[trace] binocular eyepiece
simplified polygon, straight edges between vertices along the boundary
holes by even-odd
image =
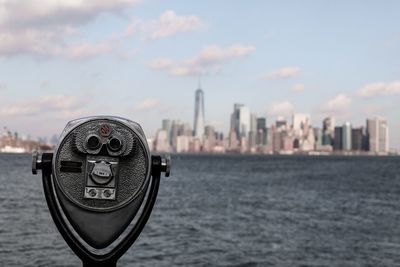
[[[98,255],[91,252],[90,247],[97,249],[105,249],[121,235],[137,214],[143,205],[142,211],[131,232],[127,234],[126,238],[136,239],[147,220],[149,216],[157,194],[160,175],[163,171],[167,177],[170,171],[170,158],[151,155],[144,133],[140,125],[132,121],[117,117],[103,117],[99,116],[80,119],[69,122],[63,131],[59,142],[53,154],[46,153],[42,155],[33,154],[32,172],[36,174],[38,169],[42,169],[44,190],[51,214],[58,228],[67,242],[75,252],[84,261],[92,262],[95,266],[105,261],[105,254]],[[117,262],[119,251],[128,249],[125,241],[124,245],[119,244],[114,247],[115,256],[106,258]],[[74,244],[81,239],[85,242],[80,245]],[[129,240],[130,246],[133,241]]]

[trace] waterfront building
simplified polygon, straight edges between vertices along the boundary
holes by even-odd
[[[295,113],[294,113],[292,117],[292,125],[296,136],[302,136],[304,132],[305,127],[310,126],[311,124],[311,119],[309,114]]]
[[[189,123],[184,123],[181,125],[180,132],[179,130],[180,134],[179,135],[187,136],[192,137],[193,135],[193,131]]]
[[[343,131],[342,127],[338,127],[338,126],[334,128],[334,135],[333,150],[342,150],[343,148],[342,142]]]
[[[283,131],[278,131],[277,127],[271,127],[272,143],[272,151],[275,152],[279,152],[282,148],[282,141],[281,132]]]
[[[255,150],[257,144],[256,143],[257,132],[250,131],[249,134],[248,140],[249,150]]]
[[[257,133],[256,144],[260,146],[264,146],[267,145],[267,135],[266,118],[257,118]]]
[[[212,152],[216,144],[217,139],[218,135],[215,131],[214,127],[210,125],[206,125],[208,126],[205,126],[205,136],[204,140],[203,151],[210,152]]]
[[[303,130],[303,136],[301,136],[300,141],[300,149],[303,151],[310,151],[314,150],[315,146],[315,138],[313,129],[306,124],[305,128]]]
[[[240,139],[240,152],[243,153],[248,152],[249,150],[248,138],[247,138],[244,136],[243,135]]]
[[[165,130],[158,130],[156,134],[156,136],[153,142],[153,149],[157,152],[170,152],[170,146],[168,136],[168,132]]]
[[[172,121],[170,137],[170,142],[171,150],[176,152],[178,148],[177,147],[178,145],[177,140],[179,136],[183,136],[192,137],[193,133],[189,123],[184,123],[178,120],[173,120],[175,121]],[[180,145],[182,148],[182,143]]]
[[[175,121],[172,121],[170,136],[170,145],[173,151],[177,150],[176,149],[176,140],[179,135],[181,135],[181,129],[180,131],[181,126],[181,122],[179,121],[173,120]]]
[[[359,151],[363,150],[363,148],[364,134],[363,136],[364,128],[362,127],[358,127],[360,128],[353,128],[352,131],[352,138],[351,136],[352,142],[352,150],[355,151]]]
[[[373,119],[368,119],[367,122],[367,131],[369,143],[369,149],[371,152],[378,153],[388,153],[389,151],[389,130],[386,119],[380,118],[375,118]]]
[[[240,131],[240,108],[244,106],[245,105],[241,104],[235,103],[233,108],[233,112],[231,115],[230,128],[234,130],[236,132],[236,136],[238,136]]]
[[[235,129],[231,128],[229,135],[228,142],[228,150],[233,151],[237,151],[239,147],[239,141],[237,137],[237,135]]]
[[[199,139],[201,138],[193,137],[189,137],[189,152],[194,153],[203,152],[203,142]]]
[[[292,133],[287,131],[284,131],[280,133],[281,145],[281,150],[287,152],[292,152],[294,147],[293,148],[294,141],[294,137]]]
[[[184,153],[189,152],[190,143],[191,139],[191,136],[187,136],[181,135],[182,136],[177,136],[176,141],[176,143],[175,152],[180,153]],[[196,151],[192,151],[194,152],[198,152],[201,150],[199,149]],[[196,148],[192,149],[195,150],[195,149]]]
[[[162,130],[165,130],[167,132],[168,140],[168,141],[171,146],[171,140],[172,138],[171,133],[172,125],[172,121],[169,119],[163,119],[162,122]]]
[[[224,139],[224,136],[222,132],[215,132],[215,144],[212,149],[212,152],[219,153],[223,153],[227,150],[229,145],[228,140],[228,138]]]
[[[250,131],[255,133],[256,131],[257,133],[257,116],[253,113],[251,113],[250,116]]]
[[[259,129],[263,130],[266,129],[267,125],[267,123],[266,118],[260,117],[258,118],[257,119],[257,130],[261,130]]]
[[[162,122],[162,130],[166,130],[164,131],[170,132],[172,125],[172,121],[169,119],[163,119]]]
[[[257,144],[256,140],[257,138],[257,118],[255,114],[251,113],[250,116],[250,129],[248,137],[249,149],[250,150],[255,150],[255,148]]]
[[[30,136],[21,136],[16,132],[12,132],[5,126],[2,133],[0,133],[0,152],[11,153],[25,153],[35,151],[33,150],[40,151],[50,151],[54,149],[54,145],[48,142],[47,143],[47,138],[39,138],[36,142],[35,140],[31,140]]]
[[[322,139],[322,145],[332,145],[334,140],[335,126],[335,121],[333,117],[328,117],[323,120]]]
[[[195,107],[194,118],[194,122],[193,131],[194,129],[193,135],[201,140],[202,140],[204,133],[205,120],[204,115],[204,95],[203,90],[200,88],[196,90],[195,95]]]
[[[276,130],[278,131],[282,131],[287,129],[288,128],[287,126],[287,122],[285,118],[280,116],[279,116],[276,121],[275,126],[276,124]]]
[[[294,150],[299,150],[300,146],[300,142],[299,138],[294,138],[293,142],[293,146]]]
[[[248,132],[250,131],[251,121],[250,112],[249,108],[245,106],[242,104],[234,104],[234,110],[231,116],[231,126],[235,131],[237,137],[240,141],[242,137],[248,137]]]
[[[250,129],[250,112],[248,107],[244,106],[240,108],[240,115],[239,119],[240,123],[240,130],[239,132],[241,137],[247,137],[248,133]]]
[[[323,137],[322,129],[318,128],[313,128],[315,141],[315,149],[319,149],[322,145],[322,135]]]
[[[366,127],[362,127],[362,149],[363,151],[367,151],[371,150],[369,148],[369,138],[368,134],[367,129]]]
[[[345,122],[342,128],[342,149],[345,150],[350,151],[352,148],[352,127],[350,122]]]

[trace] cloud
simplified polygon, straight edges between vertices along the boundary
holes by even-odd
[[[111,41],[102,41],[94,43],[82,42],[71,43],[67,41],[73,36],[77,36],[78,28],[97,18],[100,14],[109,13],[118,14],[128,7],[136,5],[139,0],[89,1],[79,0],[65,1],[43,0],[32,0],[28,1],[18,0],[0,0],[0,56],[13,56],[23,54],[33,55],[37,57],[61,57],[73,59],[80,58],[85,58],[101,54],[110,51],[110,47]]]
[[[203,74],[214,74],[220,71],[222,67],[222,65],[232,60],[248,56],[256,51],[256,47],[250,45],[235,44],[225,48],[220,47],[217,45],[210,45],[203,48],[199,54],[189,59],[178,62],[168,58],[161,58],[153,61],[148,65],[154,69],[167,71],[168,74],[175,76],[195,76]]]
[[[269,80],[273,80],[286,79],[291,78],[297,76],[300,72],[300,68],[296,67],[286,67],[281,69],[280,69],[272,72],[265,77],[265,79]]]
[[[141,102],[134,107],[133,110],[137,112],[148,111],[154,109],[160,105],[160,101],[157,99],[153,98],[150,98],[146,99]]]
[[[290,115],[292,114],[294,110],[294,106],[288,101],[282,101],[280,102],[274,102],[267,110],[267,114],[273,116],[285,116]]]
[[[4,31],[0,31],[0,56],[5,55],[9,56],[28,53],[42,56],[45,55],[54,55],[59,54],[62,50],[61,40],[61,36],[65,37],[66,35],[61,31],[58,32],[46,30],[26,29],[15,31],[12,32]]]
[[[86,106],[87,102],[73,96],[57,95],[45,95],[37,98],[13,103],[0,109],[0,117],[7,117],[8,119],[11,117],[20,117],[41,115],[46,114],[50,114],[54,117],[65,117],[70,115],[79,114],[82,109],[82,106]]]
[[[68,30],[60,30],[56,33],[55,31],[43,30],[28,29],[26,30],[21,30],[14,33],[6,32],[0,32],[0,56],[13,56],[23,54],[30,54],[40,58],[59,57],[70,59],[80,59],[93,57],[110,52],[115,45],[109,40],[93,43],[86,42],[74,44],[66,44],[65,41],[69,36]]]
[[[35,27],[48,27],[48,25],[57,26],[74,25],[86,23],[92,20],[102,13],[118,13],[129,7],[134,6],[140,2],[137,0],[118,0],[108,1],[104,0],[96,1],[74,0],[69,1],[67,0],[62,1],[46,0],[32,0],[28,1],[22,0],[2,0],[0,3],[0,29]]]
[[[292,87],[292,91],[295,92],[303,92],[305,88],[303,84],[296,84]]]
[[[344,94],[339,94],[332,99],[325,103],[322,108],[323,111],[328,112],[342,113],[346,111],[350,106],[352,102],[352,100],[348,95]]]
[[[381,82],[369,84],[366,85],[357,92],[358,95],[362,97],[369,98],[379,96],[384,96],[400,94],[400,81],[396,81],[388,83],[382,82]]]
[[[63,1],[45,0],[32,0],[28,1],[16,0],[0,0],[0,56],[30,55],[40,58],[46,58],[85,59],[114,52],[117,57],[124,59],[132,59],[138,51],[130,49],[125,52],[122,45],[130,36],[151,40],[169,37],[181,33],[193,31],[204,27],[204,23],[196,16],[192,15],[186,16],[177,15],[174,11],[168,10],[161,14],[159,18],[152,20],[135,19],[123,33],[115,33],[108,38],[88,42],[80,39],[79,29],[97,18],[102,14],[120,14],[127,8],[136,6],[141,0],[88,1],[80,0]]]
[[[134,20],[130,26],[126,29],[125,34],[127,36],[131,36],[136,34],[140,34],[144,39],[156,39],[169,37],[181,33],[190,32],[204,27],[204,24],[199,17],[193,15],[185,16],[180,16],[176,14],[173,10],[166,10],[157,20],[151,20],[147,21],[139,19]]]
[[[172,68],[174,64],[172,60],[167,58],[160,58],[151,62],[149,66],[153,69],[159,70]]]
[[[68,48],[65,55],[69,58],[72,59],[81,59],[88,58],[104,54],[111,51],[113,47],[112,43],[108,42],[101,42],[96,44],[88,43],[83,43],[75,45],[72,46]]]

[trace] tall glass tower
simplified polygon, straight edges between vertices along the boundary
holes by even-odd
[[[195,105],[194,124],[194,128],[193,126],[194,132],[194,137],[198,137],[198,138],[202,139],[204,134],[204,106],[204,95],[203,90],[202,90],[199,85],[199,89],[196,90],[195,95]]]
[[[345,123],[342,128],[343,133],[342,134],[342,149],[345,150],[351,150],[352,148],[352,127],[350,123],[351,122],[345,122]]]

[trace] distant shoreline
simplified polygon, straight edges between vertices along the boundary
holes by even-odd
[[[398,154],[377,155],[375,154],[343,154],[339,153],[323,154],[307,154],[303,153],[287,154],[271,153],[273,154],[261,153],[214,153],[206,152],[202,153],[196,152],[184,152],[180,153],[170,152],[157,152],[156,154],[169,154],[175,156],[185,155],[192,156],[250,156],[254,156],[277,157],[288,157],[286,158],[293,157],[364,157],[368,158],[369,157],[399,157],[400,155]]]
[[[286,158],[293,157],[367,157],[365,158],[372,157],[399,157],[400,154],[389,153],[387,154],[379,154],[357,153],[320,153],[322,154],[314,153],[295,153],[291,154],[279,153],[223,153],[201,152],[179,152],[181,153],[173,152],[154,152],[155,155],[160,154],[167,154],[175,156],[208,156],[254,156],[277,157],[288,157]],[[0,152],[0,155],[31,155],[33,152],[12,153],[14,152]],[[52,153],[52,151],[48,151],[48,153]]]

